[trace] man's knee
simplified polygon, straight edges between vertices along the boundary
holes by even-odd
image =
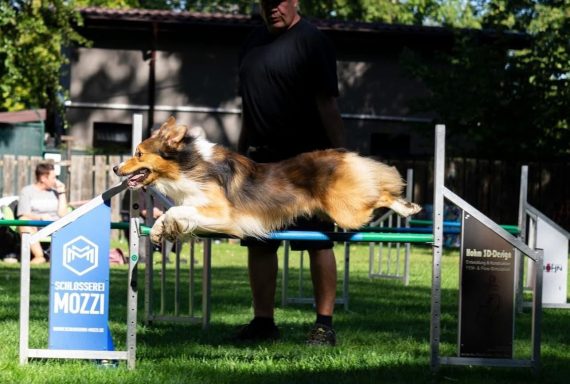
[[[21,226],[19,228],[19,232],[22,234],[33,234],[37,232],[39,230],[35,227],[31,227]]]
[[[308,252],[311,259],[311,260],[316,259],[323,259],[334,258],[334,254],[333,249],[327,248],[325,249],[309,249]]]
[[[248,256],[251,258],[260,258],[277,257],[277,251],[280,245],[271,244],[266,245],[247,245],[248,251]]]

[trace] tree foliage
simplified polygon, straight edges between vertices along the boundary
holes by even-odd
[[[85,40],[75,32],[74,25],[82,22],[77,10],[81,7],[133,8],[187,10],[203,12],[218,12],[250,14],[256,1],[246,0],[30,0],[0,1],[0,110],[18,110],[27,108],[55,106],[61,108],[61,101],[64,90],[59,82],[62,67],[67,62],[61,48],[74,44],[87,44]],[[330,0],[320,1],[308,0],[300,2],[301,12],[308,16],[320,18],[333,18],[366,21],[379,21],[409,24],[444,24],[464,26],[476,26],[471,16],[469,9],[454,0],[410,0],[401,2],[390,0]]]
[[[52,0],[48,1],[34,0],[12,0],[0,2],[0,110],[17,110],[49,106],[59,99],[56,95],[65,92],[60,83],[60,69],[66,60],[61,48],[75,42],[84,42],[83,38],[76,33],[72,26],[80,20],[75,9],[64,0]]]
[[[461,135],[467,145],[455,147],[456,151],[482,157],[551,157],[570,155],[570,45],[570,0],[558,1],[501,0],[488,3],[481,18],[481,25],[488,30],[504,31],[503,37],[508,39],[512,32],[506,33],[506,29],[523,32],[529,36],[527,48],[517,50],[508,50],[509,43],[499,38],[492,44],[479,42],[480,35],[463,35],[451,53],[439,56],[428,63],[420,61],[417,57],[405,60],[415,75],[426,83],[431,92],[430,97],[418,101],[415,106],[417,111],[436,111],[440,120],[446,124],[451,135]]]
[[[425,59],[408,54],[404,60],[412,74],[425,83],[431,91],[430,97],[416,102],[417,111],[435,111],[442,122],[446,123],[451,134],[459,133],[468,138],[466,147],[457,147],[458,151],[473,149],[473,155],[500,157],[524,152],[527,156],[570,155],[570,39],[570,0],[300,0],[300,12],[309,17],[422,25],[434,25],[499,31],[507,39],[515,30],[529,37],[527,48],[509,51],[509,43],[500,38],[481,44],[480,34],[460,32],[452,52]],[[62,66],[67,62],[61,47],[87,43],[73,28],[81,21],[76,9],[87,6],[182,10],[250,14],[256,1],[248,0],[0,0],[0,110],[16,110],[34,107],[60,108],[64,90],[59,82]]]
[[[428,24],[461,27],[479,27],[475,6],[473,2],[458,0],[408,0],[404,1],[384,0],[300,0],[299,5],[300,12],[304,15],[316,18],[328,19],[332,18],[346,20],[424,25]],[[77,6],[94,6],[114,8],[132,8],[186,10],[200,12],[218,12],[244,14],[250,14],[257,0],[76,0]]]

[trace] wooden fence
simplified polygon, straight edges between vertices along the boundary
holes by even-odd
[[[528,183],[528,202],[567,230],[570,230],[570,185],[566,180],[570,174],[570,162],[524,162],[474,159],[462,158],[454,158],[446,160],[445,173],[445,186],[451,190],[495,221],[501,224],[517,224],[520,187],[521,167],[525,165],[529,166]],[[414,171],[414,200],[422,204],[430,204],[433,200],[433,161],[422,160],[418,161],[387,161],[395,166],[405,175],[405,170],[411,167]]]
[[[500,224],[517,224],[521,168],[523,164],[529,166],[529,184],[528,199],[530,203],[566,229],[570,231],[570,183],[565,182],[570,173],[570,162],[528,162],[530,163],[457,158],[447,160],[446,167],[446,186]],[[123,160],[123,156],[98,156],[74,155],[62,173],[62,179],[68,186],[70,202],[89,200],[118,182],[119,178],[113,174],[112,168]],[[42,158],[4,155],[0,160],[0,192],[2,196],[16,195],[23,186],[33,182],[35,166]],[[405,161],[389,160],[389,164],[396,165],[404,176],[408,167],[414,169],[414,201],[428,206],[433,200],[433,163],[429,160],[413,160]],[[111,200],[112,221],[121,221],[121,208],[124,192]]]
[[[123,160],[123,156],[91,155],[72,155],[70,161],[61,162],[61,174],[57,177],[66,184],[68,193],[68,201],[73,205],[79,205],[92,199],[120,181],[119,177],[114,174],[112,168]],[[34,157],[6,155],[0,157],[0,191],[2,196],[18,195],[19,191],[25,186],[35,181],[35,168],[38,163],[46,161],[40,157]],[[111,198],[111,209],[112,221],[121,221],[125,191]],[[113,238],[120,237],[121,232],[113,229]]]

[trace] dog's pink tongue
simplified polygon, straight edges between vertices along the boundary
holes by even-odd
[[[136,174],[138,175],[131,176],[128,180],[128,185],[129,187],[133,187],[140,183],[144,178],[144,174]]]

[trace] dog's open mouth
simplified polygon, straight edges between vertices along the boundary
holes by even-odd
[[[128,178],[127,183],[129,188],[137,188],[143,186],[145,179],[149,176],[150,172],[150,170],[146,168],[142,168],[128,176]]]

